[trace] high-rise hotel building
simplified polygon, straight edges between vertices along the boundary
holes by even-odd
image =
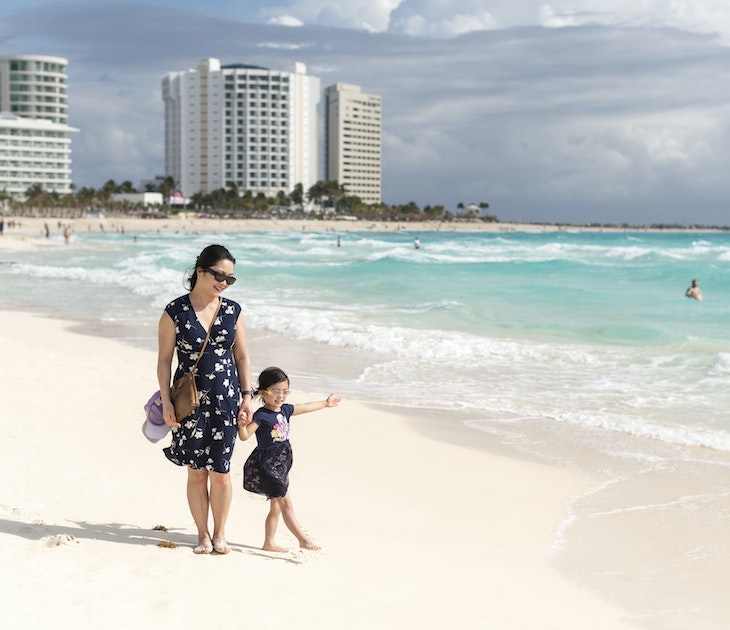
[[[382,108],[381,97],[362,93],[359,86],[340,83],[325,88],[325,181],[335,180],[344,187],[346,194],[356,196],[366,203],[381,203],[381,114]]]
[[[17,198],[22,198],[30,186],[39,185],[46,191],[66,194],[72,191],[71,172],[71,143],[70,134],[79,130],[67,125],[67,59],[37,55],[0,56],[0,189]]]
[[[318,180],[318,127],[317,108],[320,98],[320,80],[306,74],[305,64],[295,63],[287,70],[283,71],[242,64],[221,65],[218,59],[208,58],[200,61],[196,68],[169,73],[162,78],[162,93],[165,110],[165,174],[176,181],[181,192],[187,197],[197,192],[208,193],[234,182],[241,192],[248,191],[274,197],[280,190],[288,194],[300,182],[307,191]]]

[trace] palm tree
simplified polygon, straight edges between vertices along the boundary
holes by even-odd
[[[326,196],[324,185],[323,181],[318,181],[312,186],[311,186],[307,192],[307,200],[314,203],[320,207],[321,210],[323,196]]]
[[[227,189],[228,197],[233,200],[237,200],[239,197],[239,186],[235,181],[231,180],[226,183]]]
[[[42,196],[44,192],[43,186],[39,182],[28,187],[25,192],[25,197],[27,201],[35,200]]]
[[[177,189],[177,183],[172,176],[166,176],[158,186],[158,190],[163,196],[163,200],[164,198],[169,206],[169,199],[172,195]]]
[[[292,204],[301,209],[304,199],[304,192],[302,183],[297,183],[294,188],[289,195],[289,198]]]
[[[330,202],[330,205],[335,209],[337,208],[339,199],[345,195],[346,193],[344,186],[340,185],[337,180],[329,180],[324,185],[324,191]]]
[[[103,185],[99,192],[101,197],[106,201],[110,199],[112,195],[118,193],[120,188],[112,178]]]

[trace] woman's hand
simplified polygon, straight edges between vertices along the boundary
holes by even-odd
[[[177,421],[174,410],[174,405],[170,404],[165,404],[163,401],[163,418],[166,425],[175,428],[180,428],[181,424]]]
[[[252,400],[249,396],[244,396],[244,399],[239,409],[237,417],[237,422],[239,426],[245,426],[251,422],[253,417],[253,409]]]

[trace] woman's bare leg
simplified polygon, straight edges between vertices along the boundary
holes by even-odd
[[[230,550],[226,542],[225,527],[230,508],[232,497],[232,489],[229,474],[210,471],[210,507],[212,512],[214,524],[214,529],[212,542],[214,550],[218,553],[227,554]]]
[[[187,496],[189,507],[198,531],[198,545],[194,549],[194,553],[199,554],[206,554],[212,552],[212,545],[208,529],[209,494],[208,491],[208,471],[204,469],[195,469],[188,467]]]

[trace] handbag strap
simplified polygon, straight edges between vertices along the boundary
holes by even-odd
[[[198,364],[201,359],[209,340],[211,332],[219,313],[222,303],[222,298],[219,297],[219,303],[208,329],[207,334],[202,347],[200,351],[197,360],[189,372],[195,372]]]

